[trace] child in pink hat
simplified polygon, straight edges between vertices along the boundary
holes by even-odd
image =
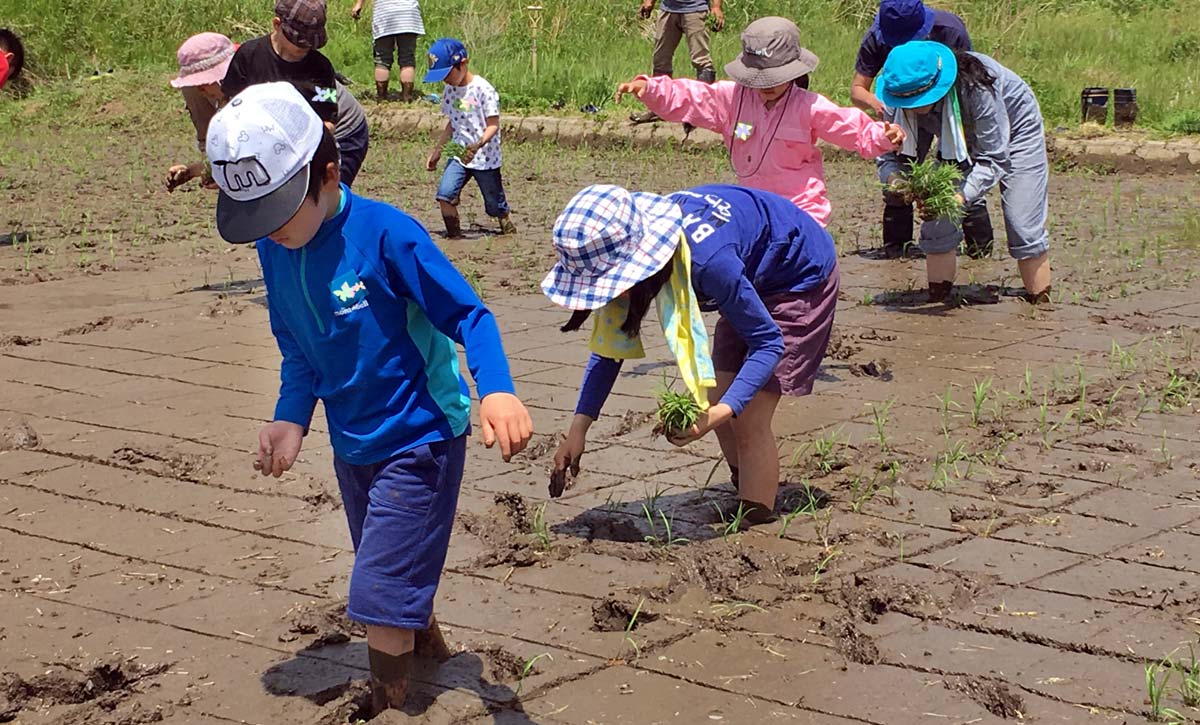
[[[203,153],[209,121],[225,98],[219,83],[225,76],[237,47],[227,36],[213,32],[205,32],[190,37],[181,45],[177,53],[180,74],[169,83],[181,91],[197,134],[197,147]],[[212,182],[205,163],[201,161],[188,165],[172,165],[167,171],[166,187],[170,191],[194,178],[202,177],[204,186],[211,188]]]

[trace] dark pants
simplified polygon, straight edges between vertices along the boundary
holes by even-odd
[[[906,204],[885,193],[882,226],[884,248],[905,249],[914,241],[914,209],[911,203]],[[962,224],[965,241],[969,248],[990,248],[994,235],[985,199],[981,199],[966,208]],[[919,132],[918,143],[918,160],[924,160],[932,146],[933,136],[924,132]],[[964,174],[971,168],[968,164],[961,164]]]
[[[358,128],[342,137],[336,139],[340,158],[339,167],[341,182],[351,187],[360,169],[369,148],[369,134],[368,125],[365,121]]]

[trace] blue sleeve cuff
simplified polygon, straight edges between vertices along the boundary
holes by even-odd
[[[306,433],[310,426],[316,403],[316,398],[302,399],[285,399],[281,398],[277,403],[275,410],[274,420],[284,421],[294,423],[304,428]]]

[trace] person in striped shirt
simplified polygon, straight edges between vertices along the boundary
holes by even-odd
[[[375,0],[372,18],[373,48],[377,97],[380,102],[388,100],[389,76],[394,60],[399,67],[399,75],[401,86],[401,101],[408,102],[415,100],[415,53],[417,38],[425,32],[418,0]],[[365,0],[356,0],[350,12],[355,21],[360,17]]]

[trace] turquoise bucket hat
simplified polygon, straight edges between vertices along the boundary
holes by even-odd
[[[957,80],[958,66],[954,51],[941,43],[929,41],[914,41],[896,47],[889,53],[876,84],[876,94],[885,105],[892,108],[915,108],[936,103],[946,96]]]

